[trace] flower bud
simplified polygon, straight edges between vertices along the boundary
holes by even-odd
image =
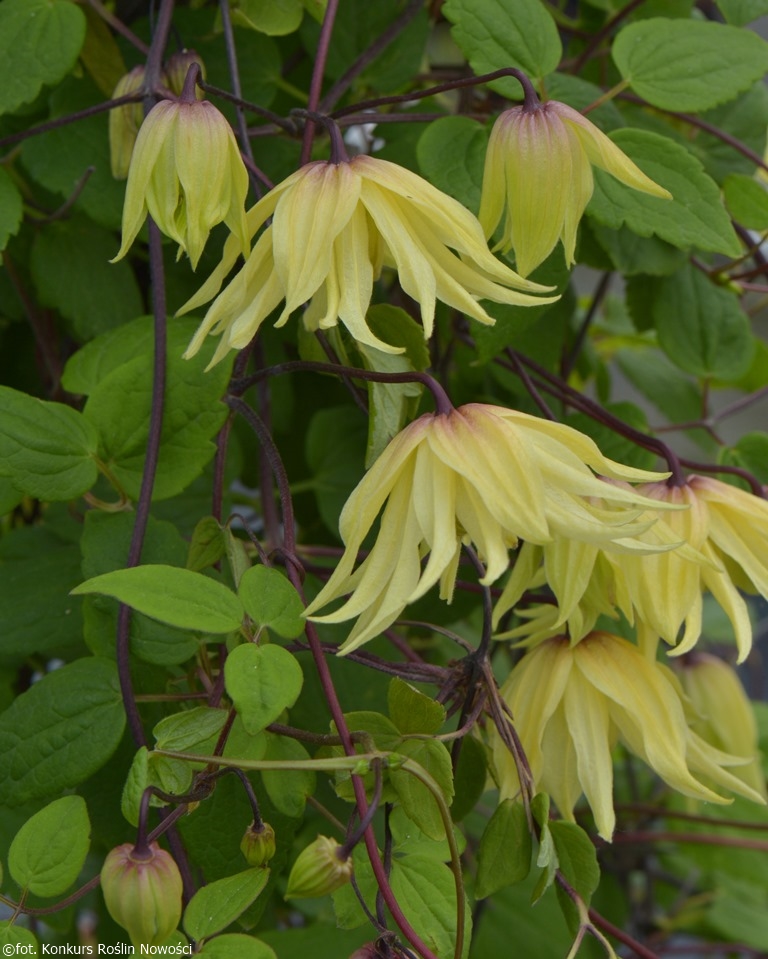
[[[111,172],[115,179],[123,179],[127,177],[135,143],[144,115],[143,102],[139,101],[114,108],[109,112],[109,136]],[[132,93],[139,93],[145,80],[145,71],[143,65],[133,69],[119,80],[112,95],[113,100]]]
[[[107,908],[113,919],[128,932],[134,946],[162,944],[174,931],[180,921],[182,910],[182,880],[177,865],[169,853],[161,849],[157,843],[151,843],[144,854],[131,844],[127,843],[114,848],[107,856],[101,872],[101,884]]]
[[[272,859],[275,853],[276,846],[274,829],[268,824],[262,823],[260,829],[253,824],[247,829],[240,843],[240,849],[249,865],[255,867],[264,865]]]
[[[194,63],[200,67],[200,74],[204,80],[206,76],[205,67],[201,58],[194,50],[186,50],[172,54],[165,63],[164,68],[170,90],[177,96],[181,96],[189,69]],[[194,92],[198,100],[202,100],[206,94],[198,86]]]
[[[350,880],[353,870],[352,858],[341,859],[339,853],[343,847],[330,837],[318,836],[316,840],[301,852],[290,873],[285,898],[311,898],[327,895],[338,889]]]

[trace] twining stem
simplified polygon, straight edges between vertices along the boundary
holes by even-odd
[[[321,29],[310,85],[310,89],[307,104],[308,111],[316,112],[319,104],[323,80],[333,29],[338,8],[339,0],[328,0]],[[300,161],[300,165],[306,164],[310,159],[315,130],[315,123],[310,119],[305,125]]]

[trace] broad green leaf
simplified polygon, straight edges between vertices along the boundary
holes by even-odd
[[[660,345],[667,355],[678,367],[695,376],[734,380],[746,372],[751,362],[754,346],[748,318],[742,311],[734,294],[716,285],[705,275],[690,265],[671,276],[657,281],[653,310]]]
[[[146,747],[141,747],[135,755],[122,791],[120,806],[124,818],[134,826],[138,826],[141,804],[144,791],[151,786],[157,787],[167,794],[182,795],[188,792],[192,783],[193,773],[193,765],[188,762],[157,755],[148,751]],[[166,801],[154,795],[150,799],[150,806],[161,807],[167,805]]]
[[[394,894],[409,921],[418,931],[423,940],[441,959],[453,957],[456,944],[456,891],[453,876],[448,866],[427,857],[412,855],[393,862],[391,884]],[[471,914],[467,908],[463,957],[467,957],[471,936]]]
[[[766,913],[766,897],[765,886],[718,873],[716,873],[716,889],[712,903],[706,913],[706,927],[719,939],[737,941],[760,951],[764,950],[768,935],[768,913]]]
[[[595,191],[586,213],[602,224],[616,230],[624,224],[641,237],[656,236],[682,249],[694,248],[738,256],[741,248],[723,204],[717,186],[704,171],[701,165],[687,150],[670,139],[650,132],[632,129],[615,131],[610,137],[648,176],[672,194],[672,201],[646,195],[625,186],[608,174],[599,170],[595,171]]]
[[[10,237],[16,234],[21,224],[23,210],[21,194],[11,178],[4,169],[0,168],[0,251],[4,250]]]
[[[84,658],[48,674],[17,698],[0,718],[0,754],[5,758],[0,774],[0,804],[11,806],[21,805],[31,800],[52,797],[82,782],[104,765],[119,744],[125,724],[125,716],[117,672],[113,664],[103,659]]]
[[[259,565],[247,569],[240,578],[238,594],[247,614],[258,628],[264,627],[287,639],[296,638],[304,632],[305,622],[301,615],[304,608],[301,598],[286,576],[276,569]],[[266,646],[264,650],[279,648]]]
[[[39,952],[39,947],[36,937],[27,929],[17,925],[8,920],[1,920],[0,925],[0,943],[4,955],[22,955],[37,956]]]
[[[546,77],[545,81],[548,99],[561,101],[575,109],[582,112],[603,96],[604,92],[602,88],[579,77],[566,73],[557,72]],[[610,100],[589,111],[589,120],[606,133],[625,126],[625,122],[615,103]]]
[[[389,684],[388,693],[388,708],[390,718],[402,734],[418,733],[425,734],[436,733],[444,723],[446,716],[445,706],[399,678],[395,677]]]
[[[87,23],[86,37],[80,53],[80,61],[97,86],[106,97],[111,97],[117,83],[128,70],[114,35],[104,19],[90,5],[83,8]]]
[[[343,406],[320,410],[313,416],[306,434],[306,458],[312,474],[313,487],[320,515],[327,528],[337,534],[339,516],[346,500],[363,474],[367,428],[366,418],[355,408]]]
[[[261,775],[264,786],[271,801],[282,814],[289,817],[299,817],[303,815],[307,797],[314,793],[316,786],[316,775],[314,771],[298,769],[289,771],[263,771]],[[266,734],[267,742],[264,758],[270,760],[279,760],[300,763],[310,758],[308,753],[301,743],[287,737],[270,734]]]
[[[110,596],[156,620],[170,625],[203,633],[221,634],[231,632],[240,628],[245,613],[236,595],[220,582],[189,570],[156,564],[150,564],[106,573],[88,580],[72,591],[76,596],[92,593]]]
[[[480,844],[476,892],[477,899],[483,899],[504,887],[523,881],[531,871],[532,839],[523,803],[508,798],[498,806],[485,828]]]
[[[300,694],[303,683],[303,673],[296,658],[284,648],[273,644],[263,646],[247,643],[235,648],[227,657],[224,672],[226,689],[243,721],[246,732],[256,734],[278,718],[284,710],[292,706]]]
[[[405,348],[404,354],[389,354],[363,344],[356,344],[365,368],[381,372],[410,372],[414,370],[425,370],[430,364],[429,352],[424,340],[423,329],[403,310],[388,304],[378,304],[369,309],[366,319],[374,334],[386,341],[394,342]],[[416,414],[423,386],[417,382],[394,384],[368,382],[369,408],[369,423],[366,467],[370,467],[389,442]]]
[[[723,190],[726,207],[733,218],[743,226],[749,229],[764,230],[768,229],[768,191],[752,177],[741,174],[731,174],[723,181]]]
[[[72,197],[90,166],[95,167],[74,203],[74,210],[83,211],[95,222],[111,230],[120,229],[125,183],[112,178],[110,167],[107,112],[103,112],[28,139],[21,146],[22,165],[35,181],[65,201]],[[89,78],[77,79],[70,77],[54,89],[50,97],[51,119],[57,119],[103,102],[105,97]],[[115,255],[119,247],[117,236],[104,251],[105,260]],[[66,6],[75,6],[67,1]]]
[[[630,24],[621,29],[613,44],[612,56],[623,78],[629,81],[634,91],[654,106],[680,112],[699,112],[733,99],[768,72],[768,45],[756,33],[709,21],[668,19],[659,17]]]
[[[488,73],[502,68],[515,67],[521,69],[534,80],[542,78],[556,69],[562,56],[562,46],[554,20],[540,0],[447,0],[442,9],[443,14],[453,23],[452,34],[476,74]],[[522,99],[520,84],[511,78],[495,82],[493,87],[509,98]]]
[[[33,100],[44,85],[51,85],[63,78],[74,65],[85,38],[86,21],[82,11],[75,5],[65,0],[5,0],[0,6],[0,114],[14,111],[20,106]]]
[[[42,525],[8,530],[0,540],[0,662],[17,662],[37,653],[46,656],[82,649],[83,620],[81,613],[81,601],[71,597],[68,592],[81,581],[80,553],[76,544],[62,541]]]
[[[302,0],[238,0],[232,11],[232,23],[272,36],[280,36],[289,34],[297,30],[302,20],[304,9]]]
[[[613,266],[626,277],[642,274],[655,276],[672,274],[687,260],[686,252],[654,236],[646,237],[638,235],[625,226],[617,230],[611,229],[593,221],[588,221],[590,230],[600,246],[608,255]]]
[[[82,557],[82,573],[76,582],[124,568],[129,551],[135,520],[134,513],[108,513],[92,510],[87,512],[81,541]],[[200,638],[195,632],[178,629],[135,612],[130,621],[130,652],[142,661],[159,665],[177,665],[187,662],[199,648]],[[113,656],[118,608],[117,601],[105,596],[86,597],[83,608],[84,637],[88,646],[96,655]],[[183,567],[187,544],[174,525],[150,516],[144,536],[142,558],[144,563]]]
[[[538,851],[535,864],[542,870],[532,892],[531,903],[536,904],[555,880],[555,876],[559,863],[555,846],[550,827],[549,813],[550,805],[550,797],[544,793],[538,793],[531,802],[531,811],[534,818],[540,827]]]
[[[183,752],[218,735],[227,719],[228,711],[224,709],[207,707],[202,706],[180,712],[166,717],[156,724],[153,731],[158,749]]]
[[[19,490],[47,502],[72,499],[89,490],[96,480],[98,472],[94,458],[97,446],[96,432],[84,416],[69,406],[45,401],[0,385],[0,475],[10,478]]]
[[[738,27],[748,24],[762,16],[768,14],[768,0],[715,0],[728,23]]]
[[[218,521],[211,516],[201,518],[195,527],[189,547],[186,568],[198,572],[215,565],[225,554],[226,548],[224,531]]]
[[[262,892],[269,878],[269,868],[255,867],[232,876],[212,882],[198,890],[190,901],[184,913],[183,926],[186,933],[192,938],[198,941],[212,936],[226,928],[240,916]]]
[[[649,400],[672,422],[682,422],[695,419],[699,416],[701,407],[701,394],[696,385],[686,376],[659,350],[654,347],[650,347],[637,350],[621,349],[615,356],[621,370],[640,392]]]
[[[49,224],[39,232],[32,249],[30,267],[40,303],[57,310],[71,322],[76,338],[81,341],[89,340],[100,333],[134,319],[143,312],[142,297],[133,272],[126,260],[112,265],[104,254],[114,242],[113,233],[80,216]]]
[[[43,897],[55,897],[66,891],[76,880],[84,864],[90,845],[90,823],[85,803],[81,796],[64,796],[47,805],[27,821],[17,833],[11,844],[8,855],[8,868],[13,878],[22,889]]]
[[[205,943],[203,947],[197,954],[205,959],[278,959],[277,955],[272,948],[262,941],[249,935],[233,933],[219,936]]]
[[[151,409],[153,371],[152,318],[145,317],[96,339],[82,351],[86,356],[80,360],[79,367],[90,372],[94,366],[111,371],[91,385],[84,415],[99,432],[99,454],[125,492],[133,499],[138,498],[143,474]],[[153,491],[153,500],[167,499],[179,493],[198,477],[215,452],[214,437],[226,419],[227,409],[220,400],[228,383],[231,361],[224,361],[208,372],[204,371],[214,345],[209,342],[192,360],[184,360],[182,355],[197,324],[195,320],[181,319],[168,325],[167,336],[166,397],[159,460]],[[135,337],[127,356],[119,353],[120,347]]]
[[[599,883],[600,873],[595,846],[585,831],[574,823],[559,821],[552,821],[549,826],[556,850],[560,869],[566,879],[588,906]]]
[[[739,438],[733,447],[724,449],[719,459],[721,463],[740,467],[750,471],[762,484],[768,484],[768,434],[761,432],[751,432]]]
[[[741,95],[737,99],[706,112],[701,118],[718,132],[739,141],[757,155],[762,156],[765,150],[768,125],[768,90],[762,78],[749,90]],[[735,150],[731,144],[718,135],[698,129],[694,136],[684,143],[703,164],[708,174],[721,184],[729,173],[741,173],[752,177],[755,171],[755,162]]]
[[[439,189],[458,200],[476,215],[479,209],[486,149],[488,144],[488,134],[485,128],[475,120],[459,116],[450,116],[436,120],[426,127],[417,144],[417,157],[421,174]]]
[[[485,748],[481,742],[469,734],[463,739],[460,753],[454,776],[454,786],[455,794],[451,809],[451,815],[454,822],[461,822],[475,807],[480,798],[485,791],[488,769],[488,762]]]
[[[439,840],[445,838],[445,828],[436,799],[429,789],[415,776],[404,769],[391,769],[390,774],[390,781],[406,814],[430,839]],[[453,796],[453,779],[450,754],[442,742],[435,740],[406,740],[397,747],[398,753],[409,757],[425,769],[432,777],[440,788],[446,806],[450,806]]]

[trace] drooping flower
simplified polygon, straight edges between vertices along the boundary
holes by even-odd
[[[284,300],[276,326],[285,325],[291,313],[310,300],[303,322],[309,330],[328,329],[341,321],[357,341],[391,353],[403,351],[375,337],[365,322],[374,284],[385,265],[396,268],[403,290],[420,304],[425,337],[431,333],[437,299],[488,325],[495,322],[477,302],[482,298],[506,304],[533,305],[553,301],[531,296],[551,289],[525,280],[489,252],[479,223],[468,210],[414,173],[387,161],[363,155],[337,163],[320,161],[307,164],[272,190],[248,212],[248,232],[252,238],[271,216],[274,222],[265,229],[244,265],[212,303],[185,356],[194,356],[209,332],[223,336],[212,362],[218,362],[228,350],[244,348],[270,313]],[[241,253],[233,237],[225,246],[222,261],[202,288],[180,310],[185,314],[215,297]]]
[[[193,90],[179,100],[164,100],[154,106],[145,119],[138,133],[129,170],[122,224],[122,245],[113,263],[125,256],[149,213],[162,232],[179,244],[179,253],[187,252],[194,270],[198,263],[211,229],[223,221],[232,233],[231,239],[238,252],[248,252],[249,242],[244,205],[248,188],[248,176],[230,125],[211,102],[197,100]]]
[[[131,160],[139,129],[144,117],[143,102],[139,101],[114,108],[109,112],[109,130],[110,164],[112,176],[116,179],[123,180],[128,176]],[[129,94],[137,93],[142,89],[145,79],[145,68],[139,65],[120,78],[112,94],[112,99],[118,99]]]
[[[496,406],[470,404],[448,412],[421,416],[393,439],[348,499],[340,518],[340,533],[347,548],[328,582],[305,612],[315,621],[336,623],[360,617],[339,652],[350,652],[388,627],[404,609],[439,581],[441,599],[451,600],[462,543],[473,544],[486,568],[482,584],[492,584],[509,566],[509,551],[520,539],[541,544],[560,536],[596,543],[629,538],[648,528],[649,522],[633,522],[649,502],[618,484],[607,484],[593,473],[633,480],[648,479],[649,473],[607,460],[591,440],[570,427]],[[378,536],[368,557],[355,569],[358,551],[383,507]],[[318,617],[315,612],[348,592],[353,594],[337,611]],[[607,506],[595,506],[589,497],[599,497]],[[423,570],[421,559],[429,555]]]
[[[691,727],[709,744],[728,753],[745,758],[745,765],[734,767],[733,774],[767,799],[766,779],[762,770],[758,745],[758,730],[753,708],[734,669],[720,658],[704,652],[695,651],[677,661],[677,672],[685,692],[698,714]]]
[[[660,198],[671,198],[671,194],[648,177],[604,134],[578,111],[558,101],[539,103],[533,95],[526,98],[525,104],[503,112],[494,125],[487,150],[479,218],[487,237],[491,237],[503,218],[505,222],[498,248],[505,252],[514,248],[517,271],[525,277],[550,254],[560,239],[563,243],[566,262],[573,265],[577,227],[594,190],[592,165],[605,170],[630,187]]]
[[[752,646],[752,628],[747,605],[738,590],[761,594],[768,599],[768,501],[710,477],[691,476],[684,485],[671,487],[662,482],[639,486],[638,492],[660,502],[687,505],[689,509],[664,515],[668,524],[699,556],[678,550],[643,557],[613,554],[608,557],[624,585],[635,616],[674,647],[673,656],[688,652],[698,640],[702,626],[702,593],[708,590],[726,613],[733,627],[740,662],[746,658]],[[681,626],[685,630],[678,643]]]
[[[510,710],[537,789],[549,792],[563,817],[573,821],[573,809],[583,792],[592,810],[599,834],[610,842],[614,829],[612,748],[619,742],[653,769],[671,787],[687,796],[717,803],[729,802],[697,779],[694,773],[760,803],[762,796],[722,767],[743,762],[710,746],[689,729],[681,699],[662,667],[648,660],[630,642],[605,632],[593,632],[573,647],[565,636],[548,639],[529,653],[516,665],[500,691]],[[495,729],[491,735],[493,758],[501,800],[516,796],[520,788],[515,762]]]

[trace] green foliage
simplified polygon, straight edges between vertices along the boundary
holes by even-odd
[[[50,803],[26,822],[13,839],[8,854],[8,867],[11,875],[21,888],[44,897],[53,897],[67,890],[80,873],[89,849],[90,825],[84,800],[78,796],[67,796]]]
[[[200,889],[190,901],[184,914],[183,923],[185,931],[195,940],[203,940],[227,928],[242,914],[263,891],[269,878],[269,869],[262,867],[256,867],[211,883]]]

